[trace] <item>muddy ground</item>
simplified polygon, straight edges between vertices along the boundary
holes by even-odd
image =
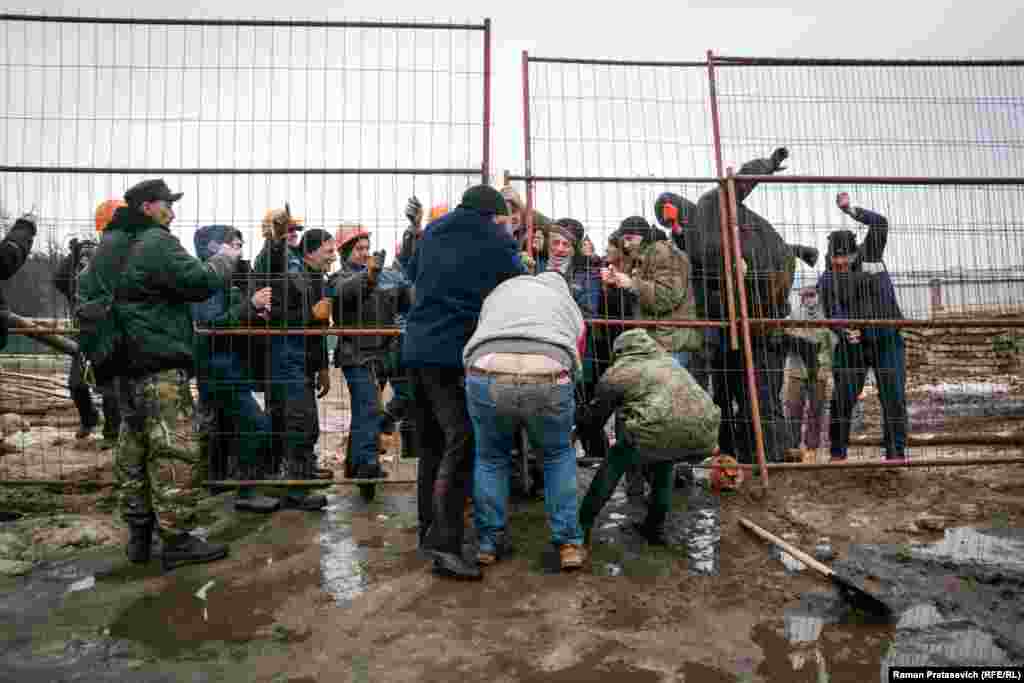
[[[895,664],[1023,664],[1024,645],[1024,467],[993,467],[775,473],[767,496],[749,481],[739,493],[714,496],[699,482],[679,488],[670,522],[671,548],[651,549],[629,531],[629,521],[642,519],[644,504],[619,491],[600,519],[591,563],[577,574],[558,574],[541,501],[518,503],[510,520],[517,553],[487,570],[481,583],[457,583],[434,577],[416,549],[414,492],[410,485],[388,486],[369,504],[344,485],[330,490],[330,505],[322,514],[285,511],[266,516],[234,512],[228,493],[202,502],[202,534],[231,544],[225,561],[162,573],[156,560],[143,568],[126,563],[121,546],[127,533],[111,512],[110,490],[0,487],[0,511],[23,515],[0,524],[0,528],[0,681],[488,681],[886,681],[886,668]],[[849,607],[826,581],[738,527],[741,515],[823,557],[891,603],[895,617],[881,622]],[[1006,416],[978,416],[959,428],[981,431],[1006,429]],[[971,450],[970,455],[1021,455],[1020,450]],[[928,449],[927,456],[961,456],[963,451]],[[580,468],[579,486],[584,490],[594,470]],[[198,495],[182,476],[181,496]],[[398,477],[410,476],[411,463],[402,463]],[[851,457],[878,458],[876,448]],[[338,431],[330,431],[334,446],[344,442]]]

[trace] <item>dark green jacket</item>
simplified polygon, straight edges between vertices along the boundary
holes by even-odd
[[[0,243],[0,280],[6,280],[12,277],[22,266],[28,257],[36,234],[36,224],[21,218],[11,227],[6,236]],[[8,334],[8,322],[5,315],[0,314],[0,350],[6,346]],[[0,310],[7,312],[7,306],[1,289],[0,292]]]
[[[581,434],[603,426],[613,412],[618,411],[617,422],[628,440],[638,447],[642,461],[663,461],[679,459],[689,450],[709,451],[717,445],[721,411],[685,369],[680,368],[647,332],[641,329],[633,329],[620,334],[614,344],[615,361],[599,380],[594,397],[576,427]]]
[[[189,304],[205,301],[229,284],[236,261],[225,256],[213,256],[205,263],[188,254],[176,236],[143,214],[128,208],[120,208],[107,228],[93,261],[79,278],[80,296],[85,301],[106,284],[115,290],[114,313],[122,332],[122,345],[111,374],[122,376],[137,376],[172,369],[193,370],[194,331]],[[118,258],[123,255],[123,271],[117,272]]]

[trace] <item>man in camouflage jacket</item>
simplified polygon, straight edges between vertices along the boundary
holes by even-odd
[[[613,411],[617,411],[617,432],[621,435],[595,476],[580,509],[580,522],[587,545],[597,516],[610,498],[625,470],[633,464],[653,464],[654,488],[646,519],[636,530],[653,544],[665,545],[664,523],[671,506],[673,462],[687,451],[711,452],[716,448],[721,413],[708,394],[643,329],[633,329],[620,334],[614,345],[615,362],[598,383],[595,397],[576,422],[579,433],[601,428]]]

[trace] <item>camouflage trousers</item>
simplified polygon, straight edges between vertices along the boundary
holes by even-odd
[[[169,498],[158,478],[161,463],[176,460],[191,464],[196,461],[197,454],[174,444],[173,433],[179,413],[182,412],[181,380],[176,370],[134,378],[116,377],[114,382],[122,414],[122,421],[114,462],[114,472],[118,485],[119,504],[122,516],[129,523],[146,521],[155,513],[161,534],[175,533],[194,524],[194,510]]]

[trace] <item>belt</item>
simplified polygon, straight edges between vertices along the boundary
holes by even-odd
[[[487,377],[491,378],[500,383],[531,384],[558,383],[558,381],[568,379],[570,376],[569,370],[563,370],[555,372],[535,373],[522,373],[496,372],[473,367],[467,368],[467,375],[474,376]]]

